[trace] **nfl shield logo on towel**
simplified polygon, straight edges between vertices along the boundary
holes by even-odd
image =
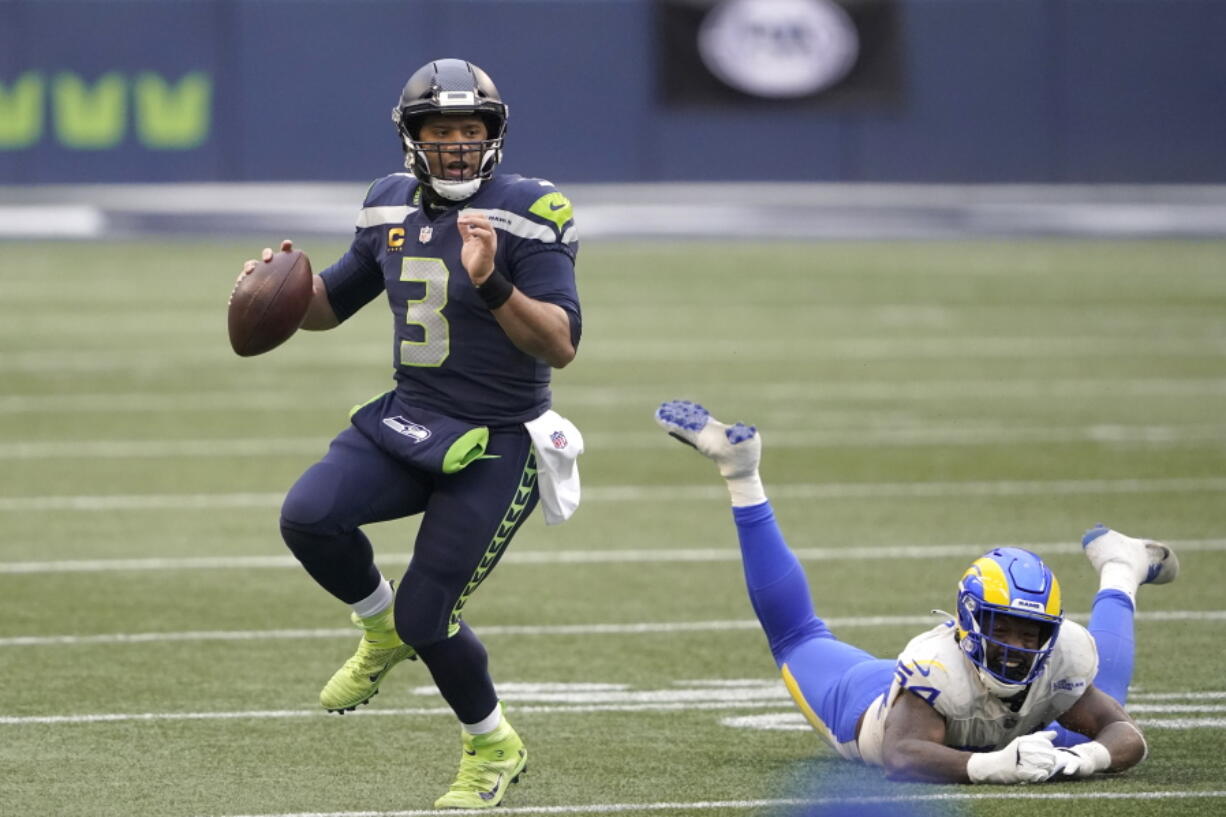
[[[432,226],[425,226],[420,229],[419,236],[419,243],[425,244],[431,240],[433,231]]]
[[[562,431],[555,431],[551,433],[550,438],[555,448],[559,449],[563,449],[567,446],[568,442]]]

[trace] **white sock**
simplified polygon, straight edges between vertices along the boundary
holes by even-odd
[[[472,735],[479,735],[491,733],[497,729],[501,724],[503,719],[500,705],[496,705],[493,711],[487,716],[475,724],[462,724],[465,731]]]
[[[733,507],[744,507],[762,504],[767,501],[762,482],[756,469],[752,474],[725,479]]]
[[[1111,589],[1119,591],[1127,595],[1135,610],[1137,592],[1139,587],[1134,568],[1130,565],[1120,562],[1110,561],[1103,564],[1100,573],[1100,591]]]
[[[360,618],[368,618],[382,612],[392,605],[394,598],[393,592],[390,582],[382,577],[375,591],[367,597],[351,606],[353,610]]]

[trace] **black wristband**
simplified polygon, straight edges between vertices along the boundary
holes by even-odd
[[[511,296],[514,290],[514,285],[496,269],[483,282],[475,288],[489,310],[494,310],[502,306]]]

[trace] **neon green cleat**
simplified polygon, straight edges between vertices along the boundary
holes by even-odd
[[[378,691],[381,681],[394,666],[407,658],[416,658],[413,648],[403,643],[395,631],[392,607],[370,618],[361,618],[351,613],[353,624],[365,632],[356,652],[331,678],[320,693],[320,703],[325,709],[342,714],[368,702]]]
[[[474,736],[463,733],[463,752],[458,773],[448,792],[435,802],[434,808],[491,808],[500,805],[509,785],[518,782],[520,775],[526,771],[527,754],[522,741],[506,719],[492,734]]]

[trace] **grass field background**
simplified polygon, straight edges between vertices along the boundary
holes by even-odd
[[[1039,807],[1090,815],[1216,815],[1226,810],[1224,603],[1226,576],[1226,242],[1030,242],[591,244],[578,266],[586,329],[578,360],[555,376],[555,405],[585,431],[584,504],[569,524],[551,528],[532,518],[465,613],[486,644],[508,712],[530,748],[529,773],[508,795],[503,813],[775,814],[809,808],[783,802],[862,796],[928,798],[881,806],[880,814],[1030,815]],[[344,424],[347,410],[391,383],[388,310],[376,302],[334,333],[304,334],[262,358],[237,359],[226,342],[225,301],[238,267],[259,245],[173,242],[0,245],[0,814],[108,817],[427,813],[458,762],[457,727],[419,664],[401,665],[362,713],[341,718],[316,711],[318,689],[357,643],[344,607],[317,588],[289,557],[276,532],[280,497]],[[992,544],[1030,545],[1048,558],[1065,587],[1066,608],[1083,623],[1097,582],[1076,542],[1095,521],[1176,544],[1185,570],[1177,585],[1142,590],[1132,711],[1146,726],[1151,758],[1125,777],[1026,788],[893,786],[874,771],[837,761],[791,707],[745,598],[727,501],[713,467],[654,428],[652,410],[665,398],[699,399],[722,419],[757,423],[767,444],[762,473],[790,543],[803,555],[818,610],[844,639],[889,657],[952,601],[964,565]],[[404,569],[416,526],[412,519],[369,529],[388,576]],[[345,249],[341,243],[300,242],[321,268]]]

